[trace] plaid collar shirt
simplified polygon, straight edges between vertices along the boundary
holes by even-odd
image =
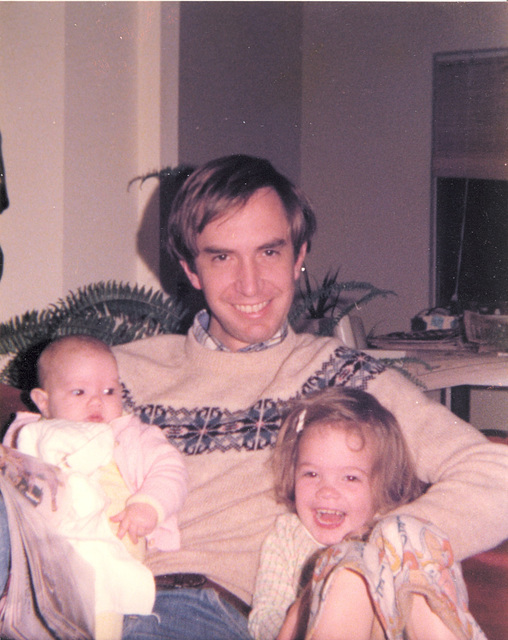
[[[207,348],[212,350],[227,351],[231,351],[216,338],[208,333],[208,329],[210,321],[210,316],[206,309],[202,309],[195,317],[192,328],[193,333],[198,343]],[[269,339],[265,341],[246,346],[238,350],[238,352],[245,352],[260,351],[279,344],[285,339],[288,333],[288,324],[286,320],[282,327]]]

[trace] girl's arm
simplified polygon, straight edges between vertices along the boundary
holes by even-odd
[[[297,588],[294,577],[298,570],[295,566],[292,550],[291,527],[287,525],[297,517],[290,514],[278,518],[274,529],[267,537],[262,547],[259,571],[257,575],[252,608],[249,618],[249,631],[254,640],[274,640],[285,622],[286,614],[296,597]]]

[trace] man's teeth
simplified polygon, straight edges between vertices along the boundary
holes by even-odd
[[[268,304],[268,300],[264,302],[253,305],[235,305],[235,308],[244,313],[256,313],[260,311],[265,308]]]

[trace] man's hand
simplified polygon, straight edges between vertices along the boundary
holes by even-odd
[[[111,521],[119,523],[117,535],[121,540],[127,532],[133,544],[137,544],[139,538],[145,537],[155,529],[158,520],[157,513],[154,507],[148,504],[139,502],[127,505],[121,512],[111,517]]]

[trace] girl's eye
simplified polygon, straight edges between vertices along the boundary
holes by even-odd
[[[308,471],[303,474],[305,476],[303,477],[315,478],[317,477],[317,473],[314,471]]]
[[[345,477],[347,482],[359,482],[360,480],[358,476],[352,475],[348,475]]]

